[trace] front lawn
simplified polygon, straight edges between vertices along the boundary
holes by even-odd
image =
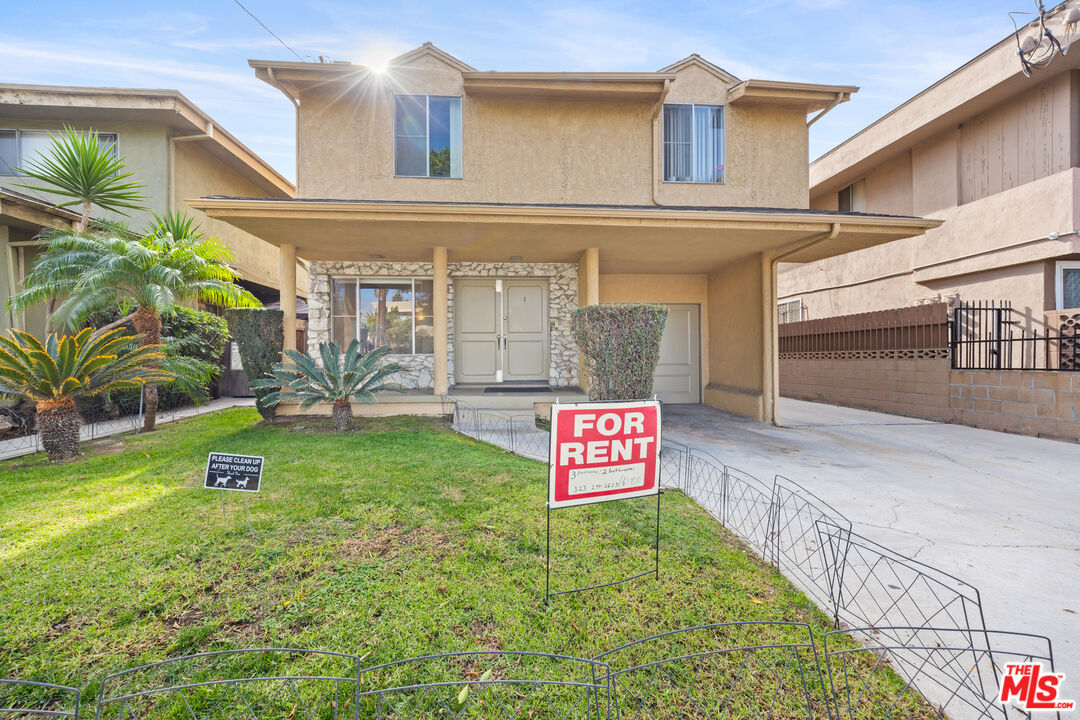
[[[688,626],[738,620],[807,621],[818,635],[831,629],[826,617],[774,570],[752,559],[726,530],[679,492],[663,495],[661,578],[646,577],[620,586],[543,601],[546,467],[457,435],[441,423],[416,419],[360,420],[358,431],[339,436],[314,425],[263,426],[254,410],[240,409],[173,423],[150,435],[108,439],[84,447],[86,457],[56,466],[36,457],[0,463],[0,676],[43,680],[96,689],[96,681],[109,672],[168,657],[214,649],[280,646],[364,654],[369,665],[430,653],[488,649],[552,652],[588,658],[641,637]],[[562,510],[552,515],[559,546],[553,565],[553,589],[629,575],[651,567],[655,502],[649,499]],[[250,529],[239,493],[227,496],[228,529],[223,528],[220,493],[200,488],[208,451],[265,455],[263,491],[249,497]]]

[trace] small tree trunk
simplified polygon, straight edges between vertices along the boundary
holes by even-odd
[[[351,404],[346,400],[338,400],[334,402],[332,409],[332,415],[337,433],[343,433],[348,427],[352,418]]]
[[[84,200],[82,204],[81,215],[76,227],[77,232],[81,233],[86,231],[90,220],[91,202]]]
[[[132,323],[135,329],[141,336],[140,344],[144,346],[160,344],[161,320],[159,315],[151,309],[141,307],[132,315]],[[143,387],[143,409],[144,415],[143,430],[148,432],[154,429],[156,421],[156,413],[158,401],[158,389],[156,385],[148,385]]]
[[[58,401],[39,401],[36,406],[36,426],[43,446],[50,460],[54,461],[71,459],[78,456],[81,422],[73,399],[66,398]]]

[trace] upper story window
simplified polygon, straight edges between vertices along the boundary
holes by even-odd
[[[847,187],[842,189],[838,192],[838,211],[843,213],[858,212],[867,212],[866,195],[866,186],[865,179],[858,181]]]
[[[665,104],[663,110],[664,182],[724,183],[724,111],[723,106],[687,104]]]
[[[423,95],[395,95],[395,175],[407,177],[434,177],[461,178],[461,124],[461,97]]]
[[[379,278],[335,278],[332,282],[331,315],[331,339],[344,350],[352,340],[359,339],[362,353],[378,347],[389,346],[394,354],[432,354],[434,347],[433,316],[433,282],[430,278],[383,277]]]
[[[25,165],[47,151],[51,143],[51,135],[58,135],[60,131],[34,130],[14,130],[0,129],[0,175],[18,175],[17,168]],[[113,157],[117,157],[118,134],[114,133],[96,133],[102,147],[109,148]]]

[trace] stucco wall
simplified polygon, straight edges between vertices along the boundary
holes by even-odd
[[[922,235],[812,263],[783,266],[779,277],[781,299],[801,296],[809,319],[910,305],[929,298],[957,296],[963,300],[1008,300],[1021,312],[1035,316],[1053,307],[1055,297],[1045,278],[1047,264],[1080,251],[1073,236],[1049,240],[1050,233],[1065,233],[1080,224],[1080,169],[1070,169],[960,205],[953,205],[931,212],[945,224]],[[921,203],[931,204],[931,197],[915,198],[915,212]],[[942,183],[935,173],[930,180],[934,187]]]
[[[706,404],[760,419],[764,419],[763,382],[765,367],[765,322],[762,316],[763,276],[761,255],[755,255],[732,264],[708,276],[708,380],[703,395]]]
[[[191,141],[174,142],[174,178],[173,201],[175,207],[182,207],[197,218],[204,231],[221,239],[232,248],[234,255],[233,263],[245,279],[272,288],[278,288],[280,280],[278,249],[224,221],[212,219],[202,212],[191,208],[184,203],[186,199],[215,194],[244,197],[260,197],[265,195],[265,190],[246,179]],[[308,284],[307,271],[297,264],[296,286],[298,294],[306,297]]]
[[[118,133],[118,154],[125,158],[126,170],[135,173],[135,179],[146,186],[143,192],[147,197],[147,211],[129,211],[127,216],[117,213],[107,213],[98,208],[93,209],[93,216],[125,221],[136,228],[141,228],[151,221],[154,213],[164,213],[168,208],[167,180],[168,168],[166,129],[164,125],[136,123],[118,123],[112,122],[92,123],[65,121],[2,118],[0,122],[0,128],[7,129],[46,130],[57,134],[66,123],[78,130],[95,130],[102,133]],[[57,196],[16,187],[15,183],[22,181],[18,178],[0,175],[0,188],[8,189],[37,197],[48,202],[57,202]]]
[[[578,353],[570,330],[570,315],[578,303],[577,265],[572,263],[487,263],[457,262],[448,264],[448,373],[452,383],[454,375],[454,278],[474,277],[513,278],[545,278],[548,282],[549,343],[549,383],[556,387],[572,387],[578,384]],[[308,353],[317,354],[319,343],[330,340],[330,279],[336,277],[432,277],[432,263],[366,262],[319,262],[310,263],[308,339]],[[434,355],[390,355],[388,360],[405,366],[406,370],[393,378],[407,388],[429,389],[433,387]]]
[[[392,68],[390,73],[351,84],[333,83],[302,93],[299,122],[300,159],[298,196],[319,198],[499,202],[652,204],[654,181],[654,102],[633,102],[464,96],[462,103],[462,179],[393,177],[393,93],[463,94],[460,72],[428,55],[411,65]],[[657,199],[666,204],[805,206],[807,201],[807,130],[802,110],[738,105],[726,109],[726,184],[661,184]],[[668,102],[724,103],[726,82],[694,65],[681,71],[671,87]]]
[[[678,275],[644,274],[600,274],[599,279],[599,300],[603,303],[636,302],[670,304],[695,304],[700,305],[702,386],[708,385],[709,317],[708,276],[704,274]]]

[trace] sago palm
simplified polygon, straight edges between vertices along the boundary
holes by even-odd
[[[130,179],[135,174],[123,171],[125,166],[124,157],[114,157],[111,147],[103,146],[97,133],[92,130],[84,134],[66,125],[59,136],[50,136],[51,143],[48,149],[19,168],[20,174],[43,184],[18,183],[19,187],[57,195],[67,199],[57,204],[61,207],[79,206],[80,220],[76,228],[77,232],[84,232],[89,226],[91,205],[122,214],[125,209],[143,210],[146,198],[141,192],[143,185]]]
[[[221,307],[260,306],[259,300],[234,282],[239,276],[228,264],[231,254],[228,247],[215,238],[204,235],[190,218],[178,213],[158,217],[146,234],[138,237],[116,225],[106,225],[98,232],[53,234],[24,281],[25,289],[8,299],[9,309],[18,311],[50,298],[64,298],[54,310],[54,321],[57,326],[77,327],[94,311],[119,304],[132,312],[116,324],[130,320],[144,345],[157,345],[160,340],[162,315],[172,313],[180,303],[196,299]],[[144,388],[144,430],[152,430],[156,421],[157,387],[151,384]]]
[[[383,382],[386,378],[403,369],[400,365],[382,362],[391,349],[385,346],[366,353],[361,353],[359,341],[353,340],[342,355],[336,343],[320,343],[321,368],[310,355],[292,350],[283,351],[289,359],[275,365],[271,371],[272,378],[259,379],[252,383],[252,388],[280,388],[265,397],[262,401],[269,406],[285,403],[298,404],[300,410],[305,411],[319,403],[332,403],[332,415],[336,430],[342,433],[352,420],[351,403],[376,403],[374,393],[378,391],[402,391],[402,387],[394,383]]]
[[[0,336],[0,394],[24,398],[36,404],[37,429],[48,456],[53,460],[73,458],[78,452],[80,420],[76,408],[76,399],[111,391],[171,380],[173,375],[157,367],[164,357],[162,346],[154,344],[134,345],[136,338],[119,328],[98,333],[87,327],[75,336],[49,335],[44,343],[29,333],[9,329],[7,337]]]

